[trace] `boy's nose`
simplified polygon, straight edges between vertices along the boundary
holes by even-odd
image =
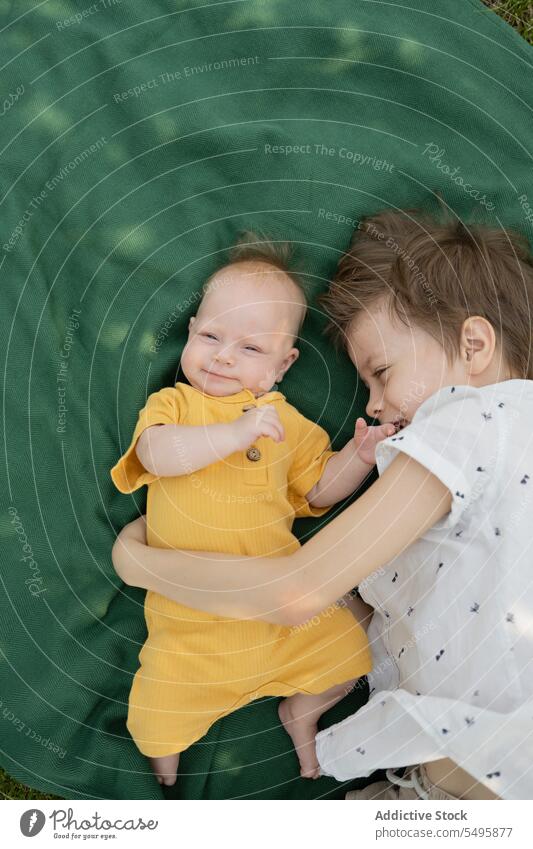
[[[383,409],[383,398],[377,398],[371,394],[366,409],[367,416],[371,418],[379,418],[380,415]]]

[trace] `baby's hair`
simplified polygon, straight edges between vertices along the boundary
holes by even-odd
[[[292,245],[287,241],[274,241],[262,232],[248,230],[241,233],[236,243],[229,252],[229,265],[244,263],[262,263],[284,273],[294,284],[301,298],[302,308],[297,331],[295,335],[299,337],[307,312],[307,296],[304,284],[298,275],[289,268],[292,258]],[[204,284],[203,291],[205,294],[213,275]]]
[[[514,232],[478,224],[468,225],[449,217],[442,222],[419,210],[405,210],[400,212],[384,211],[362,220],[354,233],[348,251],[342,256],[329,290],[317,299],[329,318],[324,332],[332,339],[337,349],[347,349],[351,323],[379,301],[386,304],[391,320],[398,319],[406,325],[412,323],[426,331],[441,344],[450,363],[460,354],[460,332],[464,321],[471,316],[481,315],[493,326],[505,365],[523,379],[533,379],[533,364],[531,356],[531,306],[533,302],[533,260],[526,237]]]

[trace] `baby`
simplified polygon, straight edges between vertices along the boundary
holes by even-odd
[[[354,436],[340,452],[332,452],[327,433],[292,407],[275,387],[300,355],[294,346],[307,311],[304,289],[271,243],[255,246],[249,242],[235,250],[231,262],[206,281],[197,315],[190,319],[188,340],[181,356],[181,367],[187,381],[151,394],[141,412],[128,450],[110,472],[119,491],[129,493],[147,483],[147,545],[269,557],[292,554],[301,545],[291,531],[294,517],[319,516],[355,491],[375,464],[375,445],[396,431],[392,423],[370,428],[358,418]],[[148,632],[130,694],[127,726],[140,751],[148,757],[159,783],[175,784],[180,753],[202,737],[216,720],[261,696],[285,696],[278,713],[296,748],[303,777],[317,778],[319,771],[314,742],[319,716],[342,698],[372,665],[357,598],[333,604],[304,627],[292,628],[253,619],[243,621],[221,617],[184,606],[151,591],[144,602]],[[231,566],[224,578],[229,594],[243,589],[232,577]]]

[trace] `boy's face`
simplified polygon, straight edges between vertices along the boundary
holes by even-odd
[[[292,344],[302,306],[298,304],[294,284],[280,271],[264,263],[242,263],[223,267],[215,274],[195,316],[190,319],[188,341],[182,353],[181,367],[191,385],[212,396],[228,396],[247,388],[257,396],[268,392],[275,383],[279,382],[300,353]]]
[[[384,305],[378,304],[353,322],[348,337],[348,353],[370,393],[366,411],[368,416],[378,419],[380,423],[393,422],[399,429],[409,423],[422,402],[444,386],[463,385],[469,382],[464,364],[459,358],[452,366],[448,363],[443,349],[434,338],[422,329],[403,325],[399,320],[392,322]]]

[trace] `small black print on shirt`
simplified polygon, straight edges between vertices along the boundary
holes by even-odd
[[[492,414],[483,412],[482,415],[485,421],[488,421],[492,419]]]
[[[357,747],[356,750],[359,754],[364,755],[365,753],[365,749],[361,747]]]
[[[527,484],[527,482],[529,479],[529,475],[527,474],[525,474],[521,480],[521,484]]]
[[[484,472],[485,470],[485,468],[480,466],[478,466],[476,470],[478,472]]]
[[[442,733],[445,734],[449,733],[449,729],[443,728],[442,729]]]
[[[494,530],[495,535],[497,536],[501,536],[501,531],[499,527],[496,527]]]
[[[472,717],[465,717],[465,721],[467,726],[472,726],[475,722],[474,718]]]
[[[441,649],[437,655],[436,656],[436,661],[439,661],[440,659],[443,655],[445,651],[444,649]]]
[[[398,572],[396,571],[392,579],[392,582],[396,582],[396,581],[398,577]]]
[[[444,563],[442,562],[440,562],[437,567],[437,574],[438,572],[444,565]]]
[[[458,491],[456,491],[455,494],[456,496],[461,498],[463,499],[465,498],[465,494]]]
[[[503,408],[504,406],[504,402],[499,402],[498,405],[499,408]]]
[[[476,613],[479,611],[480,607],[478,603],[474,603],[471,607],[469,612]]]
[[[454,393],[455,391],[455,387],[451,387],[451,393]]]
[[[496,771],[494,772],[488,773],[487,772],[486,777],[490,779],[494,777],[500,777],[501,774],[500,771]]]
[[[515,620],[514,614],[510,613],[509,612],[506,616],[506,622],[514,624]]]

